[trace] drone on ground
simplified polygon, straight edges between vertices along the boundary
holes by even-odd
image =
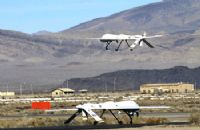
[[[94,125],[98,124],[99,123],[103,123],[104,121],[102,118],[106,111],[110,112],[115,119],[116,119],[119,124],[123,124],[123,122],[117,118],[114,111],[118,111],[118,114],[122,113],[122,112],[126,114],[129,118],[130,120],[130,124],[133,124],[132,117],[139,117],[139,113],[141,109],[168,109],[171,107],[167,106],[139,106],[136,102],[132,101],[122,101],[118,102],[108,101],[109,102],[97,103],[88,103],[77,105],[75,109],[62,109],[46,110],[46,112],[63,111],[75,111],[75,113],[71,115],[71,116],[63,123],[68,124],[74,120],[78,115],[82,113],[82,119],[84,120],[88,120],[88,116],[91,116],[95,121],[94,120]],[[97,110],[102,111],[100,115],[99,115],[94,111]]]

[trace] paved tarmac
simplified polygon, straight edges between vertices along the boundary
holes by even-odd
[[[159,118],[157,117],[170,118],[188,118],[190,117],[190,113],[140,113],[140,116],[143,117],[154,117]],[[39,114],[37,115],[21,115],[5,116],[0,116],[0,119],[13,119],[25,117],[29,118],[40,117],[65,117],[67,118],[71,116],[73,114]],[[108,115],[110,115],[109,113]]]
[[[5,130],[86,130],[91,129],[96,130],[94,129],[98,130],[103,129],[101,130],[106,129],[123,129],[130,128],[128,129],[135,128],[146,127],[150,126],[148,127],[155,126],[162,126],[160,125],[153,124],[137,125],[104,125],[98,124],[100,125],[92,126],[94,125],[80,126],[70,126],[54,127],[47,127],[31,128],[14,128],[2,129]],[[161,124],[164,126],[168,125],[173,126],[173,125],[178,126],[176,125],[180,126],[181,125],[186,126],[190,124],[191,123],[185,122],[173,122],[169,123]]]
[[[144,125],[108,125],[99,124],[95,126],[91,125],[81,126],[66,126],[54,127],[50,127],[32,128],[18,128],[4,129],[7,130],[80,130],[85,129],[83,130],[92,129],[118,129],[133,128],[137,128],[145,126],[155,126],[151,124],[151,125],[146,124]],[[164,124],[165,125],[187,125],[189,124],[187,121],[190,116],[190,113],[141,113],[141,115],[140,116],[148,118],[151,117],[162,117],[170,119],[172,122]],[[66,119],[70,116],[72,115],[68,114],[60,114],[54,115],[50,114],[47,114],[43,115],[29,115],[23,116],[19,115],[11,116],[2,116],[1,115],[0,120],[10,120],[23,117],[29,118],[40,117],[65,117]],[[178,118],[178,123],[177,121]],[[174,121],[176,122],[173,122]]]

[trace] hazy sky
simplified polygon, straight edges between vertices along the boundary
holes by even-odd
[[[138,6],[144,5],[150,3],[161,1],[162,0],[0,0],[0,29],[4,29],[20,31],[28,33],[33,33],[42,30],[46,30],[54,32],[60,31],[71,27],[83,22],[96,18],[105,16],[128,9]]]

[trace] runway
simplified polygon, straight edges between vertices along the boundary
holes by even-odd
[[[187,122],[190,116],[190,113],[142,113],[141,112],[140,117],[145,118],[166,118],[171,122]],[[8,120],[6,121],[12,120],[16,120],[21,118],[22,119],[28,119],[41,118],[39,117],[46,118],[63,118],[63,122],[71,116],[71,114],[38,114],[36,115],[21,115],[5,116],[0,116],[0,120]],[[106,116],[112,116],[109,113],[107,114],[104,115]]]
[[[147,118],[151,117],[155,117],[159,118],[157,117],[168,118],[188,118],[190,117],[190,113],[140,113],[140,116],[143,117]],[[4,116],[0,116],[0,120],[3,119],[13,119],[25,117],[29,118],[40,117],[65,117],[67,118],[71,116],[73,114],[38,114],[34,115],[33,114],[29,115],[16,115]],[[110,115],[109,113],[108,115]]]
[[[8,130],[46,130],[66,130],[91,129],[121,129],[132,128],[136,128],[150,126],[157,126],[156,124],[152,125],[153,124],[142,124],[124,125],[111,125],[99,124],[95,126],[94,125],[78,126],[73,126],[69,125],[63,126],[49,127],[31,128],[17,128],[5,129]],[[162,124],[163,125],[165,126],[170,125],[187,125],[189,124],[188,119],[190,117],[190,113],[141,113],[140,116],[144,118],[156,117],[157,118],[161,117],[162,118],[166,118],[171,122]],[[37,115],[29,115],[21,116],[23,115],[4,116],[0,116],[0,120],[11,120],[21,118],[28,118],[26,119],[33,118],[42,117],[55,118],[60,117],[66,119],[70,117],[72,115],[70,114],[39,114]],[[64,123],[64,120],[63,121]]]
[[[13,128],[3,129],[6,130],[86,130],[91,129],[95,130],[106,129],[126,129],[130,128],[128,129],[139,128],[147,127],[158,126],[162,126],[159,124],[160,125],[152,124],[148,124],[142,125],[144,124],[136,125],[104,125],[100,124],[95,126],[94,125],[78,126],[69,126],[53,127],[46,127],[30,128]],[[174,126],[183,126],[181,125],[186,126],[191,124],[187,122],[172,122],[170,123],[165,123],[161,125],[165,126],[167,125]]]

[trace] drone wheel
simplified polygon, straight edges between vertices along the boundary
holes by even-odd
[[[93,125],[97,125],[99,123],[96,121],[94,121]]]
[[[115,51],[118,51],[118,49],[115,49]]]
[[[133,49],[130,49],[130,51],[133,51]]]
[[[120,124],[118,125],[123,125],[123,122],[121,121],[117,122]]]

